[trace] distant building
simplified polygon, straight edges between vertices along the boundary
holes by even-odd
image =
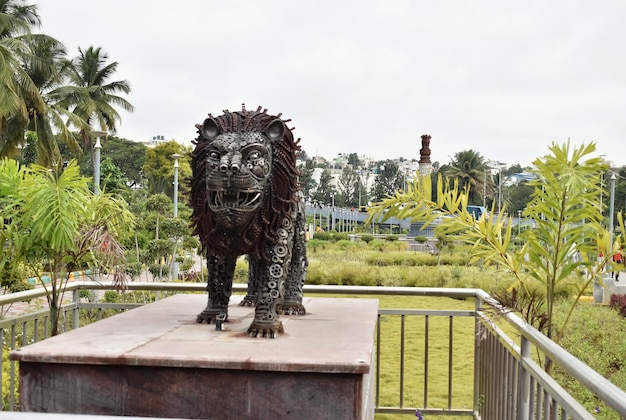
[[[142,142],[144,144],[149,147],[154,147],[164,143],[170,140],[165,140],[165,137],[162,135],[155,135],[150,140]]]
[[[537,175],[533,173],[526,172],[522,172],[520,173],[512,174],[507,177],[509,178],[505,181],[505,185],[511,185],[532,180],[537,178]]]

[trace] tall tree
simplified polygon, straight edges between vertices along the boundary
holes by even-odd
[[[43,112],[45,105],[37,87],[23,67],[22,60],[34,57],[27,42],[33,27],[40,25],[40,20],[34,5],[26,5],[23,1],[0,0],[0,156],[16,157],[19,146],[24,143],[24,132],[29,120],[29,113],[33,111]]]
[[[506,188],[506,194],[508,198],[506,205],[510,215],[517,215],[519,211],[523,211],[526,207],[530,200],[533,192],[533,187],[527,182],[520,182]]]
[[[103,160],[100,168],[101,174],[101,190],[112,193],[121,193],[128,189],[127,183],[128,181],[119,167],[115,165],[110,157],[108,157]]]
[[[145,159],[145,163],[143,167],[143,173],[148,182],[148,187],[151,193],[165,193],[168,197],[173,197],[174,162],[171,156],[174,154],[179,154],[183,156],[179,161],[179,180],[183,180],[191,177],[191,169],[189,161],[189,155],[191,152],[191,147],[182,145],[172,140],[158,145],[153,148],[146,149]],[[179,193],[182,193],[186,187],[186,183],[180,181],[179,186]]]
[[[360,183],[361,185],[358,172],[348,165],[343,168],[343,169],[338,181],[338,191],[341,198],[340,205],[346,207],[356,207],[358,204],[358,198]]]
[[[313,176],[315,166],[315,162],[311,159],[306,159],[304,163],[299,166],[300,174],[300,185],[304,196],[307,200],[311,198],[312,191],[314,190],[317,184]]]
[[[67,64],[65,47],[55,39],[42,34],[36,34],[29,37],[28,44],[33,54],[23,61],[24,68],[37,87],[44,100],[45,105],[43,111],[39,112],[34,107],[30,107],[28,129],[35,133],[37,156],[38,164],[49,167],[61,161],[59,144],[65,145],[71,153],[71,159],[80,157],[82,150],[72,127],[88,130],[87,123],[78,116],[69,111],[63,102],[64,96],[63,85],[66,81],[65,72],[67,68]]]
[[[124,177],[126,177],[130,187],[135,187],[143,184],[143,170],[147,148],[144,144],[122,138],[111,136],[107,140],[102,146],[101,154],[103,158],[110,158],[113,163],[120,169]],[[88,154],[83,154],[79,160],[82,174],[86,176],[93,176],[92,156]]]
[[[476,151],[470,149],[456,153],[450,164],[445,167],[444,171],[444,175],[453,179],[458,179],[461,188],[469,187],[469,204],[479,205],[483,203],[484,198],[483,194],[485,191],[487,196],[492,193],[494,188],[490,177],[487,176],[487,171],[490,169],[485,162],[484,158]]]
[[[404,186],[404,181],[402,172],[398,164],[392,160],[385,160],[378,163],[378,176],[374,179],[373,194],[373,200],[379,202],[389,195],[393,195],[396,190],[402,190]]]
[[[350,153],[348,156],[348,164],[353,166],[352,167],[356,170],[360,165],[360,161],[357,153]]]
[[[35,5],[30,5],[22,1],[2,0],[0,4],[0,61],[5,65],[0,65],[0,83],[4,89],[0,89],[5,96],[0,95],[0,155],[14,158],[27,142],[34,142],[37,152],[37,162],[50,168],[61,161],[57,141],[67,145],[75,158],[82,152],[74,135],[70,130],[72,126],[82,130],[88,130],[86,123],[69,111],[66,101],[59,106],[59,101],[65,98],[63,91],[57,91],[64,81],[64,71],[67,66],[64,46],[53,38],[43,34],[31,34],[30,29],[41,24]],[[25,139],[24,132],[27,128],[36,135]]]
[[[68,62],[67,75],[71,84],[57,91],[62,103],[90,127],[98,130],[115,132],[117,124],[121,119],[116,107],[129,112],[134,110],[133,105],[119,94],[128,94],[132,91],[129,82],[125,80],[117,81],[110,80],[118,69],[118,62],[108,62],[109,57],[100,47],[96,48],[91,46],[85,50],[78,48],[79,55]],[[83,127],[80,131],[80,139],[83,150],[92,150],[90,130]]]
[[[335,186],[332,183],[332,175],[328,169],[324,169],[321,174],[319,183],[313,194],[313,199],[318,203],[324,205],[332,205],[334,201],[334,196],[336,192]]]

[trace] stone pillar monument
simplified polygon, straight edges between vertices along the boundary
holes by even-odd
[[[427,134],[421,135],[421,141],[422,147],[420,150],[419,171],[419,184],[422,189],[423,196],[427,199],[431,200],[432,191],[431,186],[431,181],[430,176],[432,168],[432,163],[430,159],[431,151],[429,147],[431,138],[431,136]]]

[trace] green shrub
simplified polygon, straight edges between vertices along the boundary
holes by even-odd
[[[330,233],[325,231],[320,231],[322,232],[315,232],[314,237],[315,238],[311,240],[326,241],[332,240],[331,239],[331,235]]]
[[[119,295],[116,291],[108,290],[104,292],[104,301],[107,303],[114,303],[118,302],[118,299]]]
[[[134,263],[129,263],[124,266],[124,272],[130,277],[131,281],[138,279],[141,274],[142,270],[142,263],[140,262],[132,262]]]
[[[249,265],[247,258],[238,258],[236,264],[234,276],[233,282],[237,283],[247,283],[248,279]]]
[[[9,355],[11,351],[8,346],[2,346],[2,353],[0,356],[2,359],[2,381],[0,385],[2,386],[2,405],[0,408],[0,410],[5,410],[9,407],[10,397],[10,381],[11,363],[9,359]],[[16,387],[15,392],[15,398],[17,399],[18,395],[18,391],[19,387]]]
[[[361,241],[362,241],[369,244],[374,239],[372,235],[366,234],[360,236]]]
[[[454,265],[453,267],[452,265],[452,277],[457,281],[461,279],[461,270],[459,266],[458,265]]]
[[[427,242],[428,238],[425,236],[419,235],[414,238],[415,242],[422,244],[426,242]]]
[[[378,239],[374,239],[368,244],[371,249],[378,251],[385,251],[383,250],[387,247],[386,246],[385,242]]]
[[[626,323],[621,315],[610,308],[581,302],[576,307],[568,324],[560,344],[567,350],[597,372],[608,379],[622,389],[626,389],[626,333]],[[553,374],[562,385],[580,402],[592,413],[597,406],[599,411],[597,418],[614,419],[620,419],[617,415],[611,415],[611,410],[599,402],[595,396],[576,381],[564,374],[556,365]],[[554,325],[561,325],[569,305],[569,301],[561,299],[557,304],[556,308]],[[611,333],[607,333],[610,326]]]
[[[395,235],[387,235],[385,239],[385,240],[390,242],[395,241],[399,240],[397,239],[399,238]]]
[[[82,299],[86,299],[90,301],[94,300],[93,299],[93,296],[94,294],[92,290],[82,289],[80,289],[79,292],[79,298]]]
[[[309,240],[307,243],[306,248],[307,246],[307,251],[310,251],[314,253],[318,251],[322,250],[328,247],[328,243],[326,240],[318,239],[317,235],[316,233],[315,238]]]
[[[152,275],[155,280],[158,280],[167,279],[169,275],[169,267],[168,265],[156,264],[153,264],[149,265],[148,270]]]
[[[333,232],[332,235],[333,240],[337,242],[338,241],[345,240],[349,240],[349,234],[345,232],[341,232],[339,233]]]
[[[335,247],[340,250],[344,251],[356,249],[358,247],[357,243],[349,240],[348,240],[343,239],[336,242]]]

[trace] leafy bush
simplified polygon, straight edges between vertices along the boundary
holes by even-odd
[[[311,240],[324,241],[328,241],[332,238],[331,237],[330,233],[325,231],[320,231],[322,232],[315,232],[314,237],[315,238]]]
[[[335,247],[339,249],[344,251],[351,250],[358,248],[358,246],[357,242],[355,242],[348,240],[343,240],[343,239],[336,242]]]
[[[10,397],[10,379],[11,363],[9,359],[10,349],[8,346],[2,346],[2,353],[0,356],[2,359],[2,381],[0,385],[2,386],[2,398],[0,410],[5,410],[9,407]],[[15,392],[15,398],[18,398],[19,387],[16,387]]]
[[[169,266],[160,264],[151,264],[148,268],[148,270],[152,275],[155,280],[159,278],[159,280],[168,278],[169,274]]]
[[[399,238],[395,235],[387,235],[385,239],[385,240],[391,242],[399,240],[397,239]]]
[[[342,233],[331,231],[324,231],[322,232],[316,232],[314,236],[315,239],[322,241],[327,241],[336,242],[342,240],[348,240],[349,238],[348,233]]]
[[[626,323],[620,314],[609,308],[598,305],[584,304],[579,304],[575,309],[569,322],[566,327],[565,333],[560,343],[563,347],[590,367],[622,389],[626,389],[626,342],[624,338],[626,334]],[[599,410],[596,418],[611,419],[619,419],[618,415],[612,415],[610,409],[599,402],[595,396],[555,366],[553,373],[559,382],[580,402],[592,413],[597,406]],[[565,300],[560,300],[555,311],[556,325],[560,325],[569,307],[569,302]]]
[[[107,303],[116,303],[118,300],[119,295],[118,294],[116,291],[108,290],[104,292],[104,301]]]
[[[329,242],[325,240],[319,239],[317,237],[318,234],[316,234],[315,238],[309,240],[307,243],[306,248],[307,246],[307,251],[314,253],[321,250],[325,249],[329,246]]]
[[[425,236],[424,236],[419,235],[414,238],[415,242],[422,244],[426,242],[427,242],[428,238]]]
[[[128,263],[124,268],[124,272],[130,277],[131,281],[138,279],[141,274],[142,270],[142,264],[139,262],[134,262],[132,263]]]
[[[249,267],[249,263],[247,258],[238,258],[236,264],[233,282],[238,283],[247,283],[248,279]]]
[[[463,266],[467,265],[467,259],[462,255],[454,254],[442,255],[438,260],[438,257],[429,253],[419,252],[410,253],[405,251],[390,251],[387,253],[370,254],[365,257],[365,263],[369,265],[380,266],[433,266],[440,265]],[[383,246],[381,251],[389,249]]]
[[[369,244],[374,239],[372,235],[366,234],[360,236],[361,241],[362,241]]]
[[[381,251],[381,252],[385,250],[386,246],[385,242],[377,239],[375,239],[368,243],[370,248],[377,251]]]

